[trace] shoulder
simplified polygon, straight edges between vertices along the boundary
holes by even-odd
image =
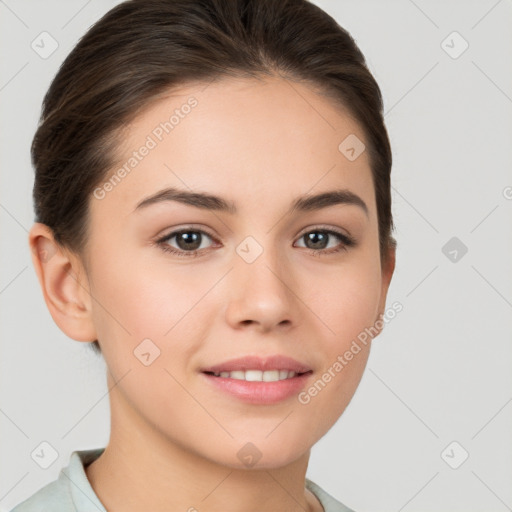
[[[95,449],[76,451],[71,454],[68,466],[60,470],[58,479],[41,488],[10,511],[12,512],[105,512],[104,508],[92,489],[85,473],[84,466],[96,459],[104,451],[104,447]]]
[[[312,481],[306,478],[306,488],[315,494],[318,499],[324,508],[324,512],[355,512],[349,508],[345,505],[337,500],[329,494],[318,485]]]
[[[50,510],[53,512],[68,512],[74,510],[74,507],[69,487],[60,477],[59,479],[52,482],[41,488],[28,498],[16,506],[11,512],[45,512]]]

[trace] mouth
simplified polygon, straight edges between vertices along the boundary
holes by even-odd
[[[291,379],[297,376],[300,376],[312,373],[312,370],[301,372],[296,372],[292,370],[283,369],[267,370],[263,371],[261,370],[251,369],[249,370],[221,371],[221,372],[206,371],[202,372],[213,377],[227,378],[237,380],[241,380],[249,382],[274,382]]]
[[[249,404],[269,405],[278,403],[291,398],[302,390],[313,373],[313,369],[307,365],[287,356],[275,355],[264,358],[253,356],[246,356],[228,361],[200,370],[207,384],[217,391],[220,391],[227,396]]]

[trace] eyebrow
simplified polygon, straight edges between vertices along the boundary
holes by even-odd
[[[192,192],[171,187],[162,190],[146,198],[139,202],[134,210],[134,212],[152,205],[168,201],[174,201],[206,210],[210,210],[229,213],[233,215],[237,213],[237,208],[234,202],[225,199],[221,197],[205,193],[197,192]],[[299,212],[307,212],[314,211],[340,204],[354,205],[360,207],[368,217],[368,208],[365,202],[357,195],[346,189],[338,189],[336,190],[328,191],[313,195],[306,194],[295,199],[290,208],[288,213]]]

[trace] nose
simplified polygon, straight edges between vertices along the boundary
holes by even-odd
[[[228,304],[226,311],[227,322],[235,329],[248,328],[252,327],[262,333],[277,329],[289,329],[297,325],[300,313],[300,301],[298,297],[297,285],[290,267],[284,259],[278,255],[276,250],[264,249],[258,257],[250,263],[242,256],[235,254],[234,261],[234,267],[228,277],[229,281]]]

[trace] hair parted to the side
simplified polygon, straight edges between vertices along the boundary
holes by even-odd
[[[288,80],[305,82],[316,88],[350,113],[362,128],[371,165],[377,205],[380,253],[383,263],[389,247],[394,247],[390,175],[392,163],[391,149],[383,117],[383,104],[380,90],[353,38],[328,14],[307,0],[131,0],[118,4],[91,27],[64,61],[45,96],[39,126],[33,139],[31,152],[35,173],[33,195],[36,221],[48,225],[60,245],[78,254],[82,253],[88,238],[89,203],[92,192],[114,165],[122,128],[153,100],[171,88],[197,82],[207,82],[229,76],[240,77],[282,76]],[[97,340],[90,344],[96,353],[102,353]]]

